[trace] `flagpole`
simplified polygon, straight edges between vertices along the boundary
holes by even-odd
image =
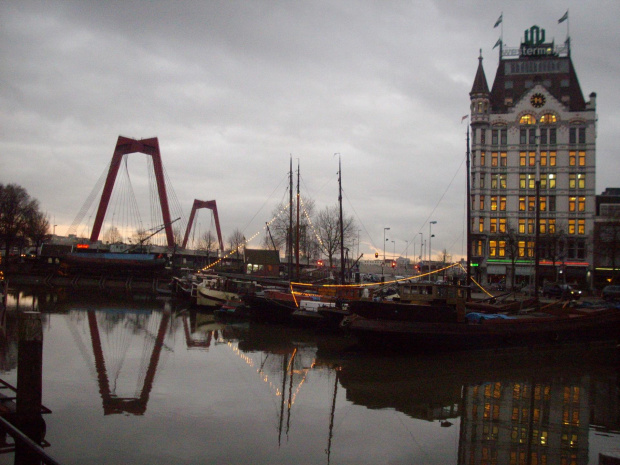
[[[501,13],[502,22],[501,23],[501,33],[500,37],[502,42],[502,44],[500,44],[500,57],[501,55],[501,50],[503,42],[503,10]]]
[[[570,20],[569,9],[567,9],[567,33],[568,51],[568,55],[570,58]]]

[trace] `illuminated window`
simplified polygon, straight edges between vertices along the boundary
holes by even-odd
[[[492,175],[491,178],[491,189],[497,189],[498,187],[498,179],[497,175]]]
[[[571,173],[570,175],[569,173],[569,188],[573,188],[572,189],[576,188],[576,174]]]
[[[501,174],[499,175],[500,189],[506,189],[507,187],[507,175],[505,174]]]
[[[518,256],[522,258],[525,257],[525,241],[519,241],[518,244]]]
[[[569,151],[569,166],[576,166],[576,151]]]
[[[551,189],[555,189],[556,185],[556,175],[554,174],[548,174],[547,179],[548,177],[548,188]],[[555,210],[556,209],[552,210],[555,211]]]
[[[555,228],[556,223],[556,219],[549,219],[549,234],[555,234],[556,229]]]
[[[528,211],[532,211],[531,212],[535,211],[536,203],[536,197],[534,196],[528,196]]]
[[[556,115],[549,113],[542,115],[540,119],[540,123],[545,124],[552,124],[557,122],[557,118]]]
[[[489,256],[492,257],[496,257],[497,255],[497,241],[493,240],[489,241]]]
[[[577,174],[577,185],[579,189],[585,189],[585,174]]]
[[[499,255],[500,257],[504,257],[505,255],[505,243],[506,245],[505,241],[499,241]]]
[[[484,230],[484,220],[483,218],[479,218],[479,232],[483,232]]]
[[[492,152],[491,157],[491,166],[493,167],[497,167],[498,165],[498,152]]]
[[[506,219],[504,218],[500,218],[499,221],[499,232],[504,233],[506,232]]]
[[[500,196],[499,209],[501,211],[506,211],[506,200],[507,200],[506,196]]]
[[[528,154],[528,162],[529,166],[535,166],[536,158],[536,152],[532,151],[531,150]]]
[[[547,220],[545,219],[541,219],[540,222],[540,233],[542,234],[546,234],[547,226]]]
[[[481,240],[479,240],[474,243],[474,252],[476,256],[482,256],[483,254],[483,241]]]
[[[480,195],[479,209],[482,211],[485,209],[485,197],[484,195]]]
[[[527,220],[528,230],[528,234],[534,234],[534,219],[529,219]]]
[[[519,153],[519,162],[520,166],[526,166],[527,154],[527,152],[523,151]]]
[[[532,125],[536,123],[536,120],[534,116],[530,114],[526,114],[521,117],[519,123],[522,125]]]
[[[525,219],[519,219],[518,222],[518,228],[519,234],[525,234]]]
[[[573,235],[575,234],[576,227],[576,220],[574,219],[569,219],[568,222],[568,234]]]
[[[491,218],[490,221],[490,229],[489,229],[491,233],[496,233],[497,231],[497,219],[493,218]]]
[[[542,151],[540,155],[540,165],[543,166],[547,166],[547,153],[546,151]]]
[[[480,166],[485,166],[485,155],[486,155],[485,151],[481,151],[480,156]]]
[[[507,152],[501,152],[500,155],[500,166],[505,167],[507,166]]]
[[[577,231],[579,235],[584,235],[585,233],[585,219],[579,219],[578,222],[578,231]]]
[[[574,212],[576,209],[576,197],[569,197],[569,211]]]
[[[556,152],[554,151],[550,151],[549,154],[549,166],[556,166]]]
[[[490,207],[491,211],[497,211],[497,196],[491,196],[491,202]]]
[[[578,198],[578,211],[580,212],[584,212],[585,210],[585,198],[586,197],[582,196]]]
[[[527,187],[526,180],[526,175],[524,174],[520,174],[519,177],[519,187],[520,189],[524,189]]]
[[[528,176],[528,188],[530,189],[534,189],[535,187],[535,176],[531,174],[529,175]]]
[[[540,211],[546,211],[546,198],[545,196],[541,196],[539,199],[539,207]]]

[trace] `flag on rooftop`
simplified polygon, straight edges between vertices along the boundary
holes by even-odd
[[[568,19],[568,9],[565,14],[558,20],[558,24],[562,23],[563,22]]]
[[[496,43],[493,48],[494,49],[499,46],[500,46],[502,42],[501,41],[501,37]]]
[[[494,29],[495,28],[501,24],[503,20],[503,13],[502,13],[497,20],[494,25]],[[565,16],[567,16],[566,14]]]

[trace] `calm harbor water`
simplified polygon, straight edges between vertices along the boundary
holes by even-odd
[[[187,308],[182,302],[137,296],[60,293],[26,292],[10,295],[8,316],[0,347],[0,378],[12,385],[17,385],[17,334],[16,311],[40,310],[43,326],[42,401],[52,412],[44,415],[46,451],[63,464],[459,464],[598,464],[598,453],[620,448],[620,394],[619,368],[616,351],[573,348],[532,352],[526,350],[424,355],[379,354],[361,350],[348,337],[297,328],[241,322],[227,324],[215,321],[212,315]],[[12,453],[0,455],[0,463],[13,463]]]

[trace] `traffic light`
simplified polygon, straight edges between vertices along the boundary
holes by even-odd
[[[393,268],[397,267],[396,266],[396,261],[392,261],[391,266]]]
[[[379,256],[378,252],[375,252],[375,258],[378,258]]]

